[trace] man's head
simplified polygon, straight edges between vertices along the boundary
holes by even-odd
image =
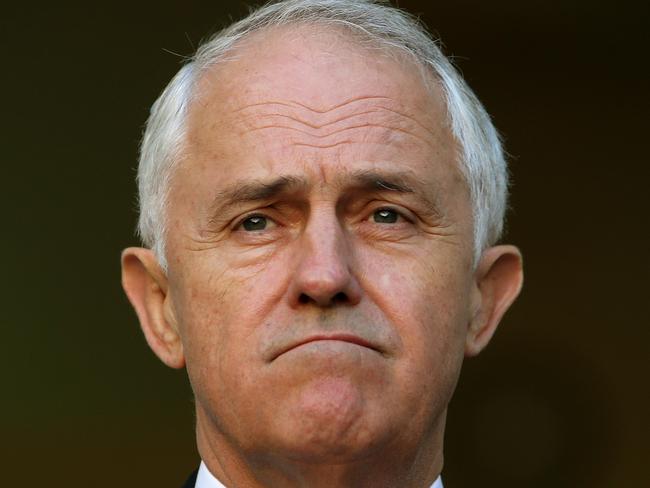
[[[201,48],[193,65],[184,68],[154,107],[144,139],[140,172],[142,237],[154,249],[130,248],[123,255],[123,281],[151,348],[170,367],[186,367],[196,397],[198,449],[212,470],[233,483],[313,482],[312,474],[327,474],[347,483],[366,481],[364,466],[379,480],[406,480],[415,484],[431,480],[441,469],[445,413],[465,355],[477,354],[486,344],[521,286],[520,253],[513,246],[489,246],[499,234],[505,199],[505,172],[500,145],[488,117],[433,44],[409,18],[388,7],[367,2],[303,0],[274,5],[253,15],[246,30],[236,25]],[[428,52],[447,72],[432,71],[432,62],[413,57],[413,53]],[[406,44],[397,32],[408,33],[423,46]]]

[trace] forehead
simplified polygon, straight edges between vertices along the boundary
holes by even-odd
[[[376,47],[361,44],[347,32],[309,25],[268,29],[251,35],[223,61],[203,74],[198,83],[188,120],[188,150],[190,163],[219,161],[221,178],[247,170],[250,164],[262,165],[269,172],[282,172],[288,162],[305,164],[309,161],[321,163],[325,159],[339,171],[354,161],[391,164],[407,154],[421,162],[433,158],[445,160],[445,169],[456,175],[455,144],[448,125],[444,101],[435,84],[427,84],[423,74],[415,63],[401,54],[380,52]]]
[[[339,28],[314,25],[298,25],[270,28],[252,34],[244,40],[220,63],[201,77],[196,94],[199,102],[194,108],[216,103],[235,108],[240,103],[271,94],[281,98],[292,98],[309,100],[315,109],[326,110],[364,91],[385,92],[394,95],[405,105],[419,106],[423,103],[441,105],[442,101],[435,90],[430,90],[424,82],[424,77],[419,67],[404,54],[394,50],[380,49],[376,42],[362,41],[359,37]]]

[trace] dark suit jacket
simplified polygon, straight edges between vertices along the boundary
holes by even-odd
[[[197,476],[198,472],[197,468],[190,476],[182,487],[183,488],[194,488],[195,486]]]

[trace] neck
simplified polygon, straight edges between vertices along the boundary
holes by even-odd
[[[294,455],[286,455],[242,449],[224,435],[204,416],[197,412],[197,444],[202,459],[210,471],[227,486],[244,486],[254,488],[281,486],[291,487],[338,488],[365,486],[382,487],[427,488],[432,485],[442,470],[443,460],[442,450],[444,429],[444,414],[439,424],[443,428],[434,428],[418,446],[409,446],[393,441],[350,459],[328,456],[321,459],[301,459]]]

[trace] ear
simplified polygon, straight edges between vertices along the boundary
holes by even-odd
[[[121,257],[122,271],[122,285],[138,317],[147,342],[155,354],[167,365],[173,368],[182,368],[185,364],[182,343],[178,332],[177,323],[168,290],[168,279],[151,249],[132,247],[124,250]]]
[[[484,252],[475,273],[475,283],[476,287],[473,302],[473,314],[466,339],[465,356],[475,356],[488,344],[504,314],[519,294],[523,283],[522,255],[516,247],[508,245],[493,246]]]

